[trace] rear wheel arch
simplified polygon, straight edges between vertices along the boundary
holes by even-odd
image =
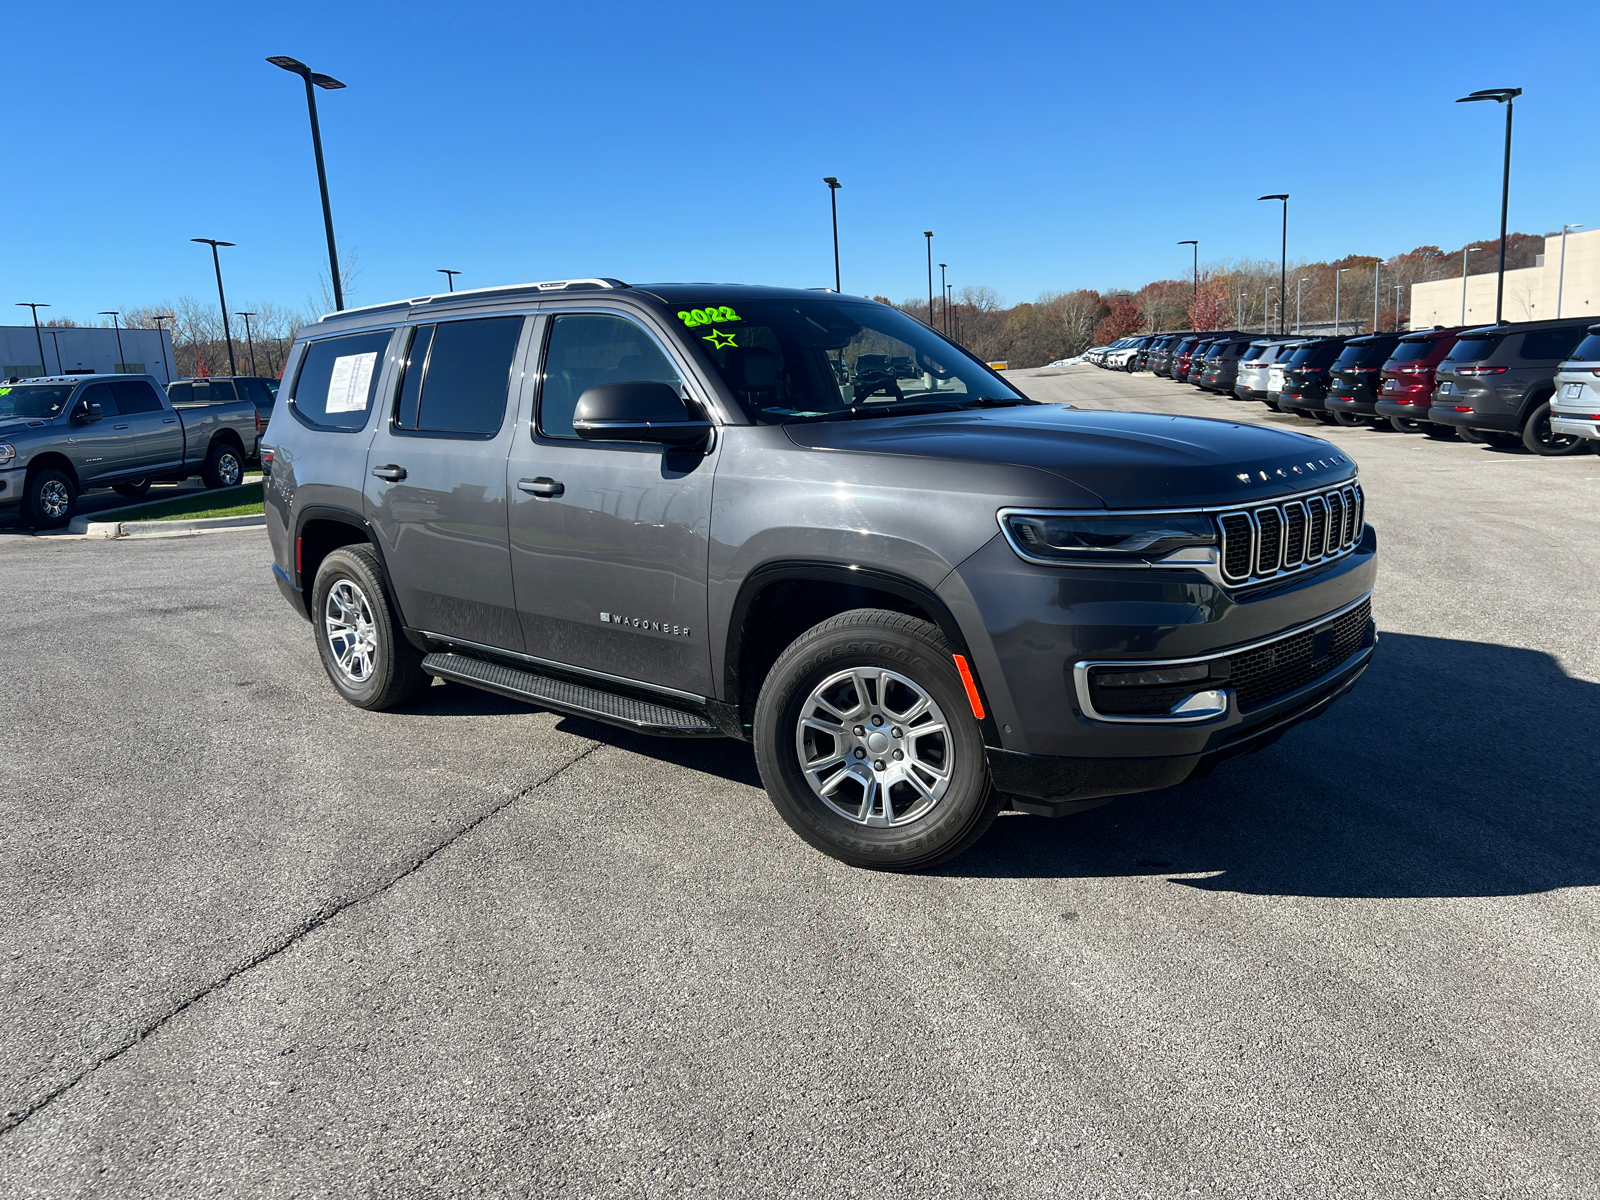
[[[746,577],[730,615],[723,668],[724,700],[736,709],[742,728],[749,730],[762,683],[782,652],[807,630],[845,612],[860,609],[879,609],[914,616],[935,626],[958,652],[970,656],[962,630],[946,604],[927,586],[895,574],[824,562],[781,562],[764,565]],[[986,715],[982,723],[985,742],[996,744],[992,719]]]
[[[330,507],[312,506],[300,512],[294,527],[294,541],[290,549],[298,564],[293,577],[309,607],[311,586],[322,561],[330,553],[344,546],[362,544],[369,546],[381,564],[386,581],[391,580],[383,550],[368,522],[360,516],[347,510]],[[403,623],[405,614],[399,613]]]

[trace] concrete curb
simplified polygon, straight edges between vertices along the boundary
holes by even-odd
[[[84,535],[90,538],[111,539],[126,537],[155,537],[176,536],[210,531],[265,526],[265,514],[247,514],[242,516],[190,519],[118,522],[114,521],[92,521],[82,517],[73,519],[69,527],[71,533]]]
[[[117,532],[104,533],[92,528],[101,525],[135,525],[187,526],[191,529],[209,527],[205,522],[212,521],[228,522],[235,518],[200,519],[199,526],[192,521],[164,521],[118,522],[119,515],[160,502],[164,498],[159,496],[154,500],[144,498],[133,504],[74,517],[67,526],[67,533],[97,537],[119,537]],[[220,503],[246,487],[262,482],[262,475],[246,476],[236,487],[230,488],[186,491],[171,499],[185,498],[195,495],[215,497]],[[229,527],[225,524],[214,527]]]

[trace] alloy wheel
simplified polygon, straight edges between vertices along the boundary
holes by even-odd
[[[324,607],[324,621],[325,635],[340,673],[351,683],[365,684],[372,677],[376,652],[376,635],[370,602],[360,588],[350,579],[340,579],[329,591]]]
[[[800,709],[795,732],[795,745],[800,767],[814,794],[836,814],[857,825],[884,828],[907,825],[924,817],[939,803],[950,787],[954,766],[954,743],[942,709],[926,689],[904,675],[878,667],[858,667],[837,672],[819,682]]]
[[[71,505],[71,495],[67,486],[61,480],[52,478],[46,481],[41,488],[39,494],[40,506],[50,519],[57,520],[66,515]]]

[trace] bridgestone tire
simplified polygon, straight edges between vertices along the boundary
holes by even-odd
[[[319,566],[312,591],[311,618],[320,659],[336,691],[352,705],[380,712],[399,707],[417,699],[431,684],[431,678],[421,669],[422,655],[403,635],[379,558],[370,547],[352,544],[329,553]],[[360,625],[363,635],[370,635],[370,653],[359,655],[364,667],[356,672],[342,666],[329,625],[330,614],[341,609],[337,603],[330,607],[330,595],[339,587],[348,612],[352,601],[361,611]]]
[[[764,786],[783,820],[803,839],[826,854],[855,867],[903,871],[925,869],[961,853],[979,839],[992,822],[1000,805],[989,778],[983,737],[953,660],[953,648],[935,626],[914,617],[882,610],[857,609],[835,616],[804,633],[779,656],[763,683],[755,710],[753,736],[756,761]],[[923,814],[900,825],[868,825],[840,814],[814,791],[801,764],[797,733],[815,690],[835,674],[854,668],[891,670],[925,693],[943,714],[949,779],[945,792]],[[871,758],[858,766],[871,769]]]
[[[77,490],[71,478],[60,469],[45,467],[30,473],[26,478],[23,506],[28,522],[36,528],[47,529],[66,526],[74,514],[77,495]]]
[[[243,479],[243,457],[240,451],[227,442],[218,440],[211,443],[201,474],[204,485],[210,489],[237,486]]]
[[[119,495],[128,498],[138,498],[148,493],[151,487],[151,482],[148,478],[116,484],[112,489]]]
[[[1588,448],[1587,440],[1573,435],[1555,434],[1551,428],[1551,406],[1548,400],[1535,407],[1521,433],[1521,442],[1530,452],[1542,456],[1563,456],[1579,453]]]

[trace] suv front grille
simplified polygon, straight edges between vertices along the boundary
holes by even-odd
[[[1328,625],[1294,634],[1281,640],[1251,649],[1229,659],[1229,683],[1235,692],[1239,710],[1247,711],[1271,702],[1326,674],[1367,645],[1371,618],[1371,603],[1369,598],[1336,618]]]
[[[1351,551],[1359,540],[1362,523],[1363,495],[1359,484],[1353,482],[1336,489],[1281,502],[1221,513],[1217,516],[1221,536],[1220,557],[1224,579],[1233,586],[1259,581],[1303,569]]]

